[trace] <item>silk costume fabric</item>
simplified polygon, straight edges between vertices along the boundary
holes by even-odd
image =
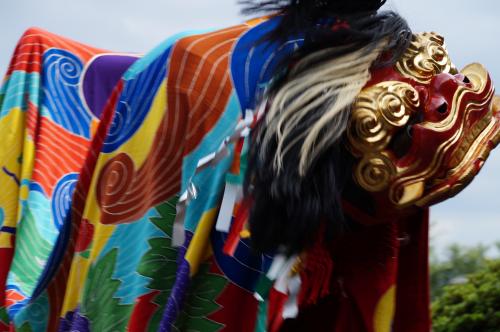
[[[229,153],[211,167],[197,171],[199,160],[215,151],[233,131],[248,110],[255,108],[256,96],[262,93],[280,61],[302,45],[302,38],[297,36],[279,44],[256,43],[277,24],[275,19],[258,20],[221,30],[183,33],[170,38],[139,60],[138,56],[114,53],[92,48],[40,30],[30,29],[20,41],[0,93],[0,160],[2,164],[0,202],[0,276],[6,283],[2,293],[4,304],[0,317],[0,330],[37,331],[153,331],[159,330],[228,331],[265,331],[270,321],[278,321],[274,327],[279,328],[284,294],[276,293],[261,304],[254,297],[255,287],[272,263],[272,256],[253,254],[246,240],[241,239],[233,258],[221,252],[228,234],[213,229],[227,178],[241,176],[234,144],[229,145]],[[330,248],[334,267],[330,295],[312,306],[302,307],[297,320],[284,322],[283,330],[348,331],[410,331],[429,331],[427,271],[427,213],[423,211],[411,221],[388,221],[382,224],[363,226],[349,239]],[[178,198],[191,184],[198,188],[198,196],[187,205],[184,218],[185,242],[180,248],[171,247]],[[403,236],[411,238],[409,245],[400,245]]]

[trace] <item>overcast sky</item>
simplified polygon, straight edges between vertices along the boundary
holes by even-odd
[[[17,40],[28,27],[37,26],[97,47],[124,52],[146,52],[171,34],[181,31],[201,28],[222,27],[240,22],[243,18],[239,15],[235,0],[49,0],[1,0],[0,5],[0,72],[4,73]],[[489,70],[495,82],[500,82],[500,2],[492,0],[459,1],[455,0],[422,0],[416,1],[396,0],[389,3],[387,7],[395,10],[406,17],[414,31],[435,31],[445,36],[449,51],[455,63],[460,68],[471,62],[482,62]],[[453,242],[471,245],[478,243],[490,244],[500,239],[500,148],[488,161],[481,173],[469,187],[457,197],[433,208],[431,218],[435,224],[433,232],[435,244],[440,248]]]

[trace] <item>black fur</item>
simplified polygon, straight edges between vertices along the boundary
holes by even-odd
[[[392,50],[392,57],[390,61],[399,58],[401,54],[407,47],[411,39],[411,30],[404,19],[395,13],[390,11],[378,13],[376,12],[387,0],[277,0],[273,1],[241,0],[243,7],[242,14],[271,13],[280,14],[281,20],[279,26],[266,37],[272,41],[282,41],[293,35],[304,35],[306,39],[305,47],[296,54],[301,57],[325,47],[353,44],[346,52],[353,51],[384,37],[390,37],[388,49]],[[332,20],[348,22],[350,27],[345,29],[332,30],[328,22]]]
[[[280,24],[274,32],[273,39],[280,39],[285,38],[291,34],[304,33],[316,24],[318,18],[328,16],[340,15],[345,17],[376,12],[387,0],[302,0],[277,0],[273,1],[251,0],[242,0],[238,2],[243,6],[242,13],[248,15],[258,14],[262,13],[267,14],[283,14],[283,19]]]
[[[250,218],[250,228],[253,247],[261,252],[270,252],[280,248],[290,255],[296,253],[309,246],[318,238],[318,229],[323,229],[327,239],[331,239],[336,235],[345,231],[348,226],[344,221],[341,205],[341,194],[352,173],[352,158],[347,152],[341,142],[336,142],[311,168],[305,178],[300,178],[296,167],[285,167],[282,173],[278,175],[274,173],[269,165],[253,154],[258,152],[252,149],[249,166],[251,177],[247,178],[251,184],[246,191],[253,196],[253,202]],[[296,166],[293,160],[298,151],[292,151],[285,160],[285,165],[292,163]]]
[[[266,128],[261,122],[252,132],[252,143],[249,155],[249,165],[245,183],[245,194],[251,196],[253,200],[249,223],[254,248],[260,251],[267,252],[278,249],[283,250],[289,255],[299,253],[313,244],[318,238],[320,229],[325,230],[326,241],[330,241],[345,230],[347,226],[341,207],[341,199],[345,183],[350,182],[352,175],[352,156],[345,150],[342,134],[312,165],[305,177],[300,177],[298,169],[302,139],[284,156],[282,172],[278,173],[272,167],[277,145],[276,139],[268,146],[262,146],[257,139],[265,134]],[[391,65],[407,47],[411,39],[411,32],[405,20],[393,12],[375,13],[385,1],[356,1],[352,0],[334,1],[292,1],[244,1],[246,13],[277,11],[283,16],[280,26],[268,38],[276,40],[285,40],[290,36],[300,31],[304,33],[305,41],[304,47],[297,52],[295,56],[276,70],[277,74],[298,59],[327,47],[349,45],[333,56],[338,56],[359,50],[369,44],[388,38],[386,57],[375,65]],[[314,112],[295,129],[293,137],[315,122],[317,116]],[[268,95],[270,99],[288,81],[285,76],[271,87]],[[331,30],[332,17],[334,21],[341,19],[348,22],[349,28]],[[347,123],[348,117],[343,114],[344,118],[336,120]],[[319,59],[319,64],[328,59]],[[263,158],[260,151],[266,151]]]

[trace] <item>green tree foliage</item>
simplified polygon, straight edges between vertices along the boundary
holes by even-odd
[[[487,259],[486,254],[490,247],[480,245],[473,247],[466,247],[455,244],[447,248],[444,259],[440,259],[431,246],[430,267],[430,275],[431,293],[432,299],[434,299],[442,294],[444,286],[461,281],[468,275],[485,268],[487,264]]]
[[[441,295],[437,297],[432,306],[433,314],[433,332],[496,332],[500,331],[500,260],[486,261],[486,267],[482,270],[468,276],[466,283],[445,286]]]

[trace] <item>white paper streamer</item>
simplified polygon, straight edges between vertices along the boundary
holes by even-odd
[[[278,291],[284,294],[287,294],[288,290],[288,284],[291,274],[292,269],[295,264],[297,260],[297,256],[293,256],[286,261],[278,275],[275,283],[273,287]]]
[[[241,186],[236,184],[226,183],[224,194],[221,206],[216,224],[216,229],[217,231],[229,233],[232,219],[234,207],[238,196],[238,192],[241,191]]]
[[[301,283],[300,275],[298,274],[288,279],[287,287],[288,289],[288,298],[284,305],[282,317],[285,319],[292,319],[297,317],[299,311],[298,304],[298,295],[300,291]]]
[[[185,241],[185,215],[186,205],[185,201],[177,204],[176,209],[176,217],[173,224],[173,232],[172,237],[171,246],[175,248],[181,247]]]
[[[215,165],[227,156],[229,152],[229,145],[237,141],[242,137],[247,137],[250,131],[249,126],[253,123],[254,115],[250,109],[246,111],[245,118],[239,121],[233,134],[225,139],[216,151],[209,154],[199,160],[194,174],[197,174],[206,168]],[[173,227],[172,246],[179,247],[183,245],[185,240],[185,215],[187,207],[190,201],[196,199],[198,195],[198,190],[192,181],[190,180],[186,191],[180,197],[176,209],[177,212]],[[223,219],[219,226],[219,220],[216,224],[227,233],[230,227],[232,216],[232,212],[237,198],[242,196],[237,189],[234,193],[234,188],[229,188],[227,201],[224,207],[224,198],[223,201],[224,213],[219,213],[219,217]],[[229,213],[229,221],[226,219]],[[227,190],[225,190],[225,197]]]

